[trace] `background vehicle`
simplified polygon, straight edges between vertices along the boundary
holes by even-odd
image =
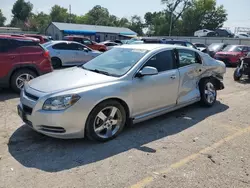
[[[94,50],[97,50],[103,52],[107,51],[107,47],[103,44],[95,43],[97,42],[92,41],[89,39],[85,37],[77,36],[66,36],[65,35],[64,40],[70,41],[74,41],[82,44],[85,45],[90,48]]]
[[[193,45],[200,51],[206,53],[208,53],[208,48],[205,44],[199,43],[194,43]]]
[[[234,35],[230,30],[224,29],[216,29],[215,32],[216,32],[216,36],[219,37],[232,37],[230,38],[234,37]]]
[[[194,33],[194,36],[197,37],[205,37],[209,34],[207,33],[214,32],[212,30],[204,29],[200,30],[199,30]]]
[[[81,138],[86,135],[91,139],[101,141],[106,141],[114,138],[122,131],[127,121],[137,123],[163,114],[191,104],[200,101],[203,106],[211,107],[216,101],[217,91],[224,88],[222,81],[226,68],[223,62],[217,61],[206,54],[202,53],[197,50],[180,46],[174,46],[158,44],[141,44],[137,45],[124,45],[116,47],[104,53],[82,66],[61,70],[34,80],[25,85],[25,89],[21,97],[21,103],[18,108],[19,114],[23,120],[35,130],[46,135],[59,138]],[[24,94],[39,96],[35,103],[27,103],[30,97]],[[35,113],[32,109],[36,109]]]
[[[36,38],[40,40],[40,44],[43,44],[50,41],[49,37],[44,36],[42,35],[30,34],[26,34],[23,36],[29,37]]]
[[[107,48],[107,50],[109,50],[113,48],[115,46],[121,45],[119,44],[114,42],[108,41],[104,41],[106,42],[102,42],[98,44],[104,44]]]
[[[150,38],[143,38],[142,41],[146,44],[160,44],[158,43],[163,44],[167,44],[178,45],[188,47],[195,49],[197,49],[195,45],[194,46],[191,42],[180,40],[168,39],[164,39],[152,38],[148,37]]]
[[[241,58],[246,56],[250,51],[250,47],[249,46],[239,45],[229,45],[222,50],[223,51],[217,52],[214,57],[214,58],[222,61],[227,65],[236,66]]]
[[[45,43],[43,46],[50,52],[52,64],[54,68],[60,68],[61,66],[65,66],[80,65],[85,63],[94,58],[102,53],[103,52],[96,51],[91,49],[86,46],[76,42],[62,41],[52,41],[48,43]]]
[[[235,38],[250,38],[250,36],[247,34],[242,33],[241,34],[237,34],[236,33]]]
[[[228,44],[220,43],[212,43],[212,44],[208,46],[209,54],[211,57],[214,57],[216,53],[223,50],[227,45]]]
[[[244,57],[246,58],[241,58],[240,62],[234,72],[234,79],[235,81],[239,81],[240,79],[243,75],[247,75],[249,79],[250,77],[250,57]]]
[[[22,37],[16,37],[5,35],[0,35],[0,87],[7,87],[12,86],[10,87],[18,93],[23,86],[25,81],[28,81],[38,76],[52,71],[53,69],[51,63],[49,52],[43,48],[36,42],[28,38]]]

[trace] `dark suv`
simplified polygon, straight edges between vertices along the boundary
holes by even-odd
[[[46,50],[35,41],[30,38],[6,35],[0,35],[0,87],[2,88],[11,87],[14,91],[19,92],[24,85],[25,81],[28,81],[40,75],[54,71],[51,65],[51,61],[50,56],[48,51]]]

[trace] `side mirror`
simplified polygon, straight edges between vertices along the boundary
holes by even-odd
[[[207,49],[203,49],[202,51],[201,49],[201,52],[206,53],[208,53]]]
[[[89,49],[87,48],[82,49],[86,52],[89,52]]]
[[[142,77],[152,75],[157,75],[158,74],[158,70],[156,68],[148,66],[145,67],[137,73],[136,77]]]

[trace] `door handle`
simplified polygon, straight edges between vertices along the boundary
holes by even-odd
[[[171,75],[170,78],[172,79],[176,79],[176,75]]]

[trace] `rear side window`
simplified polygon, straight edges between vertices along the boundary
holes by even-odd
[[[5,39],[0,39],[0,53],[8,52],[13,46],[12,45],[10,41],[11,40]]]
[[[68,43],[68,48],[69,50],[73,50],[82,51],[84,47],[81,45],[74,43],[70,43],[69,45]]]
[[[201,58],[198,53],[195,52],[190,50],[182,49],[178,49],[179,59],[179,66],[182,67],[194,64],[202,64]]]
[[[186,46],[191,48],[196,49],[196,47],[192,44],[187,42],[186,45]]]
[[[67,44],[65,43],[58,43],[60,44],[56,44],[52,46],[53,49],[60,50],[67,50]]]
[[[36,46],[39,46],[39,43],[33,41],[25,40],[16,40],[17,46],[20,47]]]
[[[169,50],[167,51],[161,52],[157,54],[150,58],[144,66],[144,67],[146,66],[150,66],[155,68],[159,71],[157,72],[161,72],[173,69],[175,67],[174,64],[173,54],[171,50]]]

